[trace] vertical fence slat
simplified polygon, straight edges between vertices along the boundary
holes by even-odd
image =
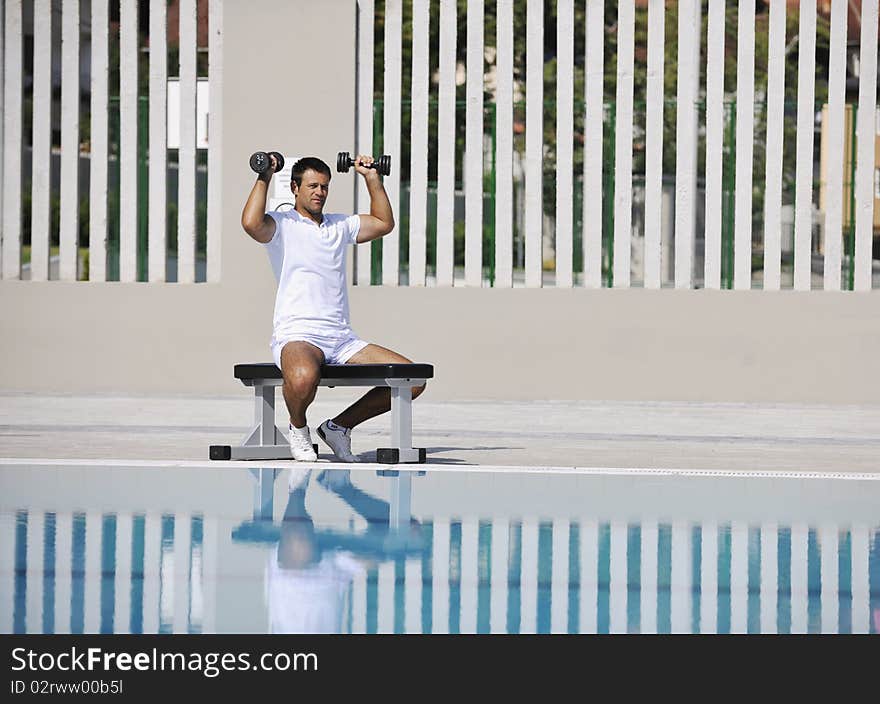
[[[21,155],[23,98],[22,93],[22,0],[8,0],[5,9],[5,43],[3,135],[3,203],[2,252],[2,279],[20,279],[21,240],[22,226],[20,212],[22,191],[21,184],[22,164]]]
[[[77,279],[78,242],[78,212],[79,202],[78,176],[80,119],[79,114],[80,93],[79,78],[79,35],[80,27],[79,2],[67,2],[62,5],[62,28],[61,143],[60,190],[59,280],[70,281]]]
[[[0,145],[4,145],[4,154],[6,153],[5,146],[5,112],[4,108],[5,102],[5,56],[4,43],[6,28],[6,6],[4,2],[0,7]],[[0,153],[0,225],[5,226],[4,213],[4,206],[5,190],[3,174],[5,157]],[[0,227],[0,279],[4,278],[3,261],[3,229]]]
[[[657,619],[658,555],[658,526],[656,521],[642,521],[641,525],[640,562],[640,633],[647,634],[657,634]]]
[[[455,82],[456,60],[456,0],[440,0],[440,20],[438,114],[437,230],[436,243],[436,281],[438,286],[453,286],[454,239],[455,139]]]
[[[751,288],[752,220],[752,190],[754,135],[754,74],[755,52],[755,0],[740,0],[738,8],[737,52],[736,155],[734,236],[734,288],[738,290]]]
[[[101,621],[101,606],[102,554],[101,550],[103,529],[103,515],[98,511],[88,511],[85,515],[84,568],[82,576],[84,593],[82,619],[84,633],[99,633]]]
[[[482,0],[470,0],[467,4],[466,111],[465,140],[465,282],[467,286],[480,287],[482,280],[483,191],[483,135],[484,17],[484,4]]]
[[[856,634],[870,634],[871,622],[869,562],[870,544],[870,534],[868,528],[862,524],[857,524],[850,527],[851,543],[851,592],[852,598],[851,615],[851,633]]]
[[[878,25],[878,0],[863,0],[861,10],[860,71],[857,116],[857,152],[855,194],[855,248],[854,289],[858,291],[870,290],[872,285],[872,240],[874,201],[874,174],[877,167],[875,160],[875,132],[877,100],[877,66],[878,38],[876,29]]]
[[[130,282],[137,280],[137,239],[138,217],[137,159],[138,139],[138,36],[137,32],[138,12],[138,0],[121,0],[120,17],[120,143],[119,147],[120,179],[119,252],[119,280]]]
[[[73,531],[73,517],[71,513],[59,511],[56,515],[55,542],[55,613],[54,617],[55,625],[54,633],[59,634],[71,633],[71,626],[72,561],[73,553],[72,535]]]
[[[665,4],[663,0],[649,0],[648,9],[646,112],[645,138],[646,142],[644,240],[644,287],[649,288],[660,288],[662,284],[662,237],[663,133]]]
[[[223,49],[223,9],[222,0],[209,0],[209,89],[208,164],[207,251],[206,282],[215,283],[220,281],[222,272],[221,263],[222,158],[221,151],[222,123]]]
[[[719,535],[717,522],[711,521],[702,523],[701,529],[700,606],[700,625],[699,632],[704,634],[717,632],[718,580],[718,543]]]
[[[573,248],[573,181],[574,53],[574,15],[573,0],[559,0],[557,7],[557,115],[556,130],[557,152],[556,201],[556,275],[555,286],[560,287],[571,287],[573,282],[572,264]]]
[[[395,564],[387,562],[381,562],[377,568],[377,599],[376,634],[390,634],[394,632],[395,583]]]
[[[520,634],[533,634],[537,632],[538,578],[539,523],[535,518],[523,519],[521,533],[521,571],[519,576],[521,600],[520,605]]]
[[[373,55],[374,49],[374,0],[358,0],[358,96],[357,101],[358,123],[356,153],[372,154],[373,144],[373,101],[374,79],[373,75],[374,65]],[[371,252],[371,243],[356,248],[356,281],[358,285],[368,286],[371,282],[372,271]],[[369,208],[369,196],[364,179],[357,177],[355,189],[356,212],[367,212]]]
[[[497,634],[507,632],[508,586],[509,522],[504,518],[493,518],[491,525],[491,545],[490,550],[491,560],[490,583],[490,633]]]
[[[818,532],[820,556],[820,633],[839,633],[839,579],[840,578],[838,560],[839,541],[837,526],[833,523],[826,523],[820,527]],[[832,2],[832,42],[834,31],[836,3]],[[845,13],[842,20],[846,20]]]
[[[14,611],[16,575],[16,569],[8,569],[0,570],[0,632],[7,634],[12,634],[15,624],[13,615]],[[3,512],[0,516],[0,564],[11,566],[15,566],[16,548],[16,514]],[[58,535],[56,527],[56,536]]]
[[[551,625],[550,632],[555,634],[566,633],[568,629],[568,623],[570,584],[569,565],[570,527],[568,519],[554,519],[552,527],[551,584]]]
[[[91,65],[90,142],[91,146],[89,188],[89,281],[104,281],[107,277],[107,231],[108,155],[108,93],[109,71],[109,15],[108,0],[92,0],[91,35]]]
[[[450,543],[450,525],[448,519],[438,519],[433,520],[432,555],[432,633],[437,634],[449,633],[449,606],[450,596],[449,581]]]
[[[812,181],[813,177],[813,138],[816,50],[816,5],[814,0],[801,0],[798,36],[798,93],[795,192],[794,273],[794,290],[809,290],[811,286]]]
[[[166,246],[167,174],[167,39],[166,35],[167,21],[167,3],[163,0],[151,0],[150,9],[149,100],[149,174],[148,196],[149,200],[148,269],[148,281],[159,282],[166,280]],[[184,44],[186,40],[181,34],[181,64],[183,64]],[[177,104],[183,105],[182,98]]]
[[[422,566],[421,560],[417,558],[408,558],[405,563],[404,572],[404,581],[403,585],[405,597],[404,612],[405,616],[404,627],[404,632],[408,634],[422,634],[422,591],[423,587]]]
[[[722,229],[722,176],[723,154],[725,32],[726,0],[710,0],[708,7],[707,28],[706,112],[705,208],[704,287],[710,289],[721,289]]]
[[[114,610],[113,633],[129,633],[130,627],[131,599],[133,582],[132,575],[132,529],[133,523],[131,514],[119,512],[117,516],[116,525],[116,542],[114,554],[115,575],[114,584]]]
[[[498,0],[496,24],[497,69],[496,110],[496,190],[495,213],[495,287],[508,288],[512,287],[513,244],[513,0]]]
[[[747,634],[748,626],[748,527],[746,522],[734,521],[730,527],[730,634]]]
[[[790,624],[790,634],[807,634],[808,622],[809,590],[808,585],[808,527],[804,524],[796,524],[791,526],[790,535]],[[800,11],[803,11],[803,3]]]
[[[827,149],[826,156],[826,174],[823,284],[824,290],[840,290],[843,228],[843,202],[845,114],[845,101],[847,21],[847,0],[832,0],[829,55],[827,128],[825,132]]]
[[[760,633],[765,634],[777,633],[778,579],[778,528],[776,522],[765,522],[760,525],[760,606],[761,610],[760,625]]]
[[[671,632],[675,634],[691,633],[691,602],[692,586],[691,582],[692,568],[691,539],[689,522],[681,520],[673,522],[671,532],[670,606],[670,622]]]
[[[627,525],[625,521],[615,520],[610,523],[609,572],[608,598],[609,618],[609,634],[615,634],[626,633],[627,627],[628,596],[627,581]]]
[[[52,50],[51,45],[52,23],[51,0],[34,0],[34,17],[40,20],[34,22],[33,95],[33,131],[31,211],[31,256],[30,277],[32,281],[46,281],[49,275],[50,239],[51,147],[52,131],[51,121],[52,99]]]
[[[383,153],[393,155],[400,154],[401,132],[402,33],[402,0],[387,0],[385,8],[385,61],[384,84],[384,140]],[[392,232],[382,239],[382,284],[388,286],[397,286],[399,279],[399,267],[400,169],[392,169],[392,173],[384,178],[387,193],[398,224]]]
[[[579,521],[580,533],[580,576],[579,629],[580,634],[592,634],[597,632],[598,608],[598,523],[593,519],[585,518]]]
[[[618,43],[617,60],[615,150],[614,229],[613,284],[617,289],[630,287],[631,269],[632,210],[632,174],[634,55],[635,10],[633,2],[623,2],[618,5],[617,38]]]
[[[191,584],[190,576],[191,532],[191,515],[182,512],[174,514],[174,539],[171,553],[173,566],[170,577],[173,586],[172,590],[171,633],[187,633],[189,599]],[[181,17],[182,19],[185,1],[181,3]]]
[[[426,276],[427,199],[428,175],[429,70],[429,36],[430,22],[429,3],[415,2],[413,8],[411,145],[409,249],[409,286],[425,286]]]
[[[586,0],[586,24],[585,113],[583,221],[584,285],[589,288],[601,288],[602,272],[602,197],[596,194],[603,194],[602,166],[603,162],[604,54],[604,0]]]
[[[768,60],[767,71],[767,130],[766,145],[764,227],[763,288],[767,290],[779,290],[781,286],[781,222],[783,159],[785,54],[786,2],[770,3],[769,12]]]
[[[25,566],[26,570],[24,575],[26,587],[25,596],[25,633],[36,634],[42,633],[43,611],[43,583],[45,526],[46,514],[38,511],[30,511],[27,518],[26,533],[26,549]]]
[[[191,283],[195,281],[195,257],[196,235],[195,209],[196,195],[196,154],[197,38],[197,11],[196,0],[180,0],[180,100],[180,146],[178,158],[178,228],[177,259],[178,265],[177,280],[181,283]]]
[[[675,231],[674,235],[675,253],[675,288],[691,288],[693,280],[693,257],[695,226],[695,210],[697,157],[697,85],[699,78],[700,32],[694,30],[699,26],[700,9],[697,0],[683,0],[679,4],[678,33],[678,60],[676,126],[676,166]]]
[[[472,518],[462,520],[461,528],[461,548],[460,587],[460,634],[475,634],[477,630],[477,616],[479,592],[479,574],[478,570],[479,552],[478,548],[479,534],[478,520]]]
[[[143,585],[142,600],[142,625],[141,632],[146,633],[157,633],[159,626],[159,606],[162,541],[161,526],[162,517],[160,513],[148,512],[144,517]]]
[[[542,286],[543,202],[542,172],[544,159],[543,154],[543,48],[544,24],[542,0],[527,0],[526,35],[526,115],[525,148],[525,283],[527,287],[538,288]]]

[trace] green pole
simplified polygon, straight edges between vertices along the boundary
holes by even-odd
[[[491,167],[489,181],[489,204],[491,211],[489,215],[488,229],[489,231],[489,246],[490,250],[488,254],[489,265],[488,270],[489,283],[490,287],[494,287],[495,269],[496,265],[495,260],[495,254],[496,222],[495,218],[496,198],[496,142],[497,136],[496,113],[496,103],[491,103],[489,107],[491,118],[491,142],[492,146],[491,161]]]
[[[731,101],[729,114],[725,166],[724,180],[726,185],[724,197],[723,235],[722,288],[730,290],[733,286],[733,265],[734,253],[733,249],[734,241],[734,177],[736,165],[735,135],[736,117],[736,103]]]
[[[605,150],[606,155],[607,188],[607,194],[604,199],[605,223],[603,230],[603,246],[606,263],[606,287],[613,288],[613,270],[614,258],[613,245],[614,211],[615,180],[614,167],[616,144],[614,138],[614,130],[616,119],[616,102],[611,102],[610,107],[610,119],[608,129],[608,139],[609,149]]]
[[[138,281],[147,281],[148,275],[148,245],[148,225],[147,218],[149,206],[148,199],[148,169],[147,162],[149,98],[144,96],[139,96],[138,100],[137,177],[138,204],[137,227],[137,261]]]
[[[857,107],[854,103],[851,107],[851,114],[850,149],[850,183],[849,194],[850,198],[849,223],[847,230],[846,252],[848,256],[846,290],[852,291],[854,287],[855,214],[855,165],[856,161],[855,157],[856,143],[856,117]]]

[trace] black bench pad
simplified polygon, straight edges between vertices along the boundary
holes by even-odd
[[[409,378],[424,379],[433,378],[433,365],[427,364],[324,364],[321,368],[321,379],[363,379],[390,378],[403,379]],[[238,364],[234,366],[234,377],[243,381],[261,379],[282,379],[281,371],[275,364],[271,363],[260,363]]]

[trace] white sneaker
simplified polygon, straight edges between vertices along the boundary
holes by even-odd
[[[299,490],[305,490],[311,475],[311,468],[307,467],[291,467],[288,482],[288,491],[293,492]]]
[[[307,425],[298,429],[289,424],[289,439],[291,451],[294,459],[298,461],[306,461],[315,462],[317,458]]]
[[[334,429],[329,426],[329,420],[323,423],[318,427],[317,432],[320,437],[330,448],[338,459],[343,462],[361,462],[360,458],[355,455],[351,452],[351,429]]]

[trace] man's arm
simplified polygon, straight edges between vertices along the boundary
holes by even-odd
[[[360,222],[360,227],[357,237],[357,243],[365,243],[379,238],[391,232],[395,224],[392,208],[379,173],[376,169],[367,168],[361,164],[362,160],[366,164],[372,163],[373,159],[360,154],[355,161],[355,170],[364,177],[370,198],[370,215],[359,214]]]
[[[241,223],[244,230],[256,241],[265,244],[271,241],[274,235],[276,227],[275,220],[266,212],[266,203],[269,184],[277,166],[274,156],[270,156],[271,167],[259,175],[249,195],[242,212]]]

